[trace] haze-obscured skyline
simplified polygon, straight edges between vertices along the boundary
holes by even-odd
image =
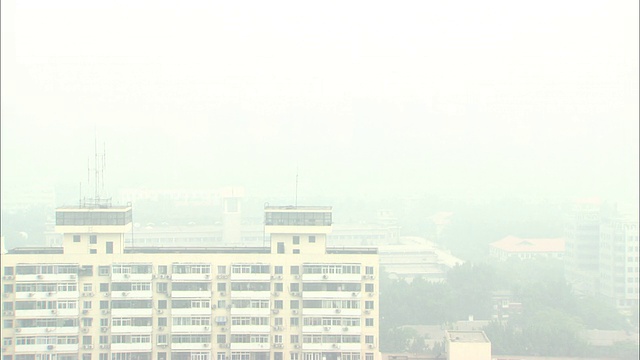
[[[92,157],[96,133],[100,147],[106,142],[108,187],[115,196],[120,188],[212,188],[231,185],[243,185],[249,193],[278,196],[293,193],[297,170],[301,195],[311,196],[403,196],[427,193],[478,196],[597,196],[619,200],[638,199],[638,2],[629,1],[552,2],[464,1],[442,3],[420,2],[210,2],[107,1],[2,1],[2,192],[45,184],[75,188],[87,179],[87,159]]]

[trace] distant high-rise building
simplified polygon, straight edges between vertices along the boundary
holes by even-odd
[[[600,250],[599,259],[600,263],[599,270],[599,293],[610,304],[622,309],[630,309],[637,308],[639,304],[639,224],[637,215],[626,216],[620,215],[602,224],[600,230]]]
[[[380,360],[379,346],[378,255],[376,248],[326,247],[326,240],[332,228],[332,209],[328,207],[265,207],[265,231],[270,237],[270,245],[263,247],[125,247],[125,235],[132,228],[132,207],[96,203],[88,205],[58,208],[56,212],[56,231],[63,233],[61,248],[15,248],[2,256],[3,337],[3,357],[24,360],[62,359],[67,360],[345,360]]]
[[[584,294],[595,295],[598,291],[599,267],[600,239],[600,226],[603,220],[603,203],[598,199],[589,199],[577,201],[573,204],[573,208],[569,211],[567,219],[565,223],[565,253],[564,257],[565,267],[565,272],[567,279],[573,286],[576,291]]]

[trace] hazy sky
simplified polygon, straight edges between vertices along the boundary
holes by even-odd
[[[561,196],[594,196],[622,199],[638,195],[638,31],[638,1],[134,1],[2,0],[2,192],[42,185],[73,187],[87,179],[87,158],[93,155],[94,136],[106,143],[108,188],[114,192],[123,187],[213,188],[230,185],[244,185],[248,194],[279,195],[293,193],[297,167],[302,195],[408,196],[418,194]]]

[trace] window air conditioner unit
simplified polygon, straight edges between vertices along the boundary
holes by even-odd
[[[341,309],[335,309],[335,313],[341,313]]]
[[[328,274],[327,276],[326,274],[322,276],[322,279],[328,279]]]
[[[292,311],[293,314],[298,314],[298,310],[295,309],[293,310]]]
[[[352,295],[352,297],[356,297],[359,295],[355,292],[353,292]]]
[[[343,327],[343,331],[347,331],[350,329],[347,327]]]
[[[330,329],[330,327],[324,327],[324,329],[323,327],[324,331],[329,331]]]
[[[371,312],[371,311],[367,309],[366,311],[365,309],[365,314],[370,314]]]
[[[101,330],[103,332],[107,332],[108,331],[108,327],[102,327]]]
[[[105,292],[103,295],[107,297],[111,294],[109,292]]]
[[[375,347],[373,344],[369,344],[369,348],[372,349]]]
[[[55,347],[55,345],[48,345],[47,348],[49,350],[53,350]]]

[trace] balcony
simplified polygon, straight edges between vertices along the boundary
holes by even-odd
[[[358,274],[335,274],[337,273],[329,274],[310,274],[302,274],[302,280],[308,282],[321,282],[325,281],[342,282],[362,282],[362,275]]]
[[[268,273],[232,273],[229,278],[233,281],[271,281],[271,275]]]
[[[75,308],[76,309],[38,309],[32,310],[34,309],[24,310],[15,310],[15,317],[26,317],[30,318],[37,317],[47,317],[66,316],[70,316],[75,317],[79,315],[79,309]]]
[[[210,274],[194,273],[190,274],[184,273],[174,273],[172,274],[171,275],[171,279],[175,281],[209,281],[212,279],[212,275]]]
[[[153,292],[150,290],[146,290],[144,291],[115,291],[111,292],[110,297],[113,299],[131,298],[140,299],[149,299],[153,297]]]
[[[208,349],[211,349],[211,343],[172,343],[171,346],[171,350],[197,350],[204,351]]]
[[[151,308],[113,308],[115,309],[111,309],[112,316],[137,316],[142,317],[140,316],[145,316],[149,317],[153,315],[153,309]]]
[[[209,315],[212,313],[212,309],[208,308],[174,308],[170,309],[172,315],[176,316],[179,315]]]
[[[231,328],[231,333],[270,333],[272,328],[268,325],[231,325],[230,330]]]
[[[343,291],[306,291],[302,293],[303,299],[361,299],[362,297],[361,292]]]
[[[68,281],[77,282],[78,274],[71,274],[66,273],[62,274],[19,274],[15,275],[16,282],[70,282]]]
[[[110,329],[112,333],[116,334],[117,333],[125,333],[129,334],[133,333],[138,334],[147,334],[152,332],[153,328],[152,326],[112,326]]]
[[[270,350],[272,344],[268,343],[231,343],[230,347],[232,351],[233,350],[262,350],[266,351]]]
[[[362,315],[362,309],[344,309],[322,308],[304,308],[301,313],[306,316],[307,315],[311,315],[334,316],[339,315],[346,316],[358,316],[358,317]]]
[[[211,330],[211,326],[209,325],[172,325],[170,331],[171,329],[171,333],[195,333],[210,332]]]
[[[231,308],[230,310],[230,314],[233,315],[253,315],[257,316],[259,315],[268,316],[271,314],[272,310],[268,308]],[[282,309],[279,310],[282,311]]]
[[[202,291],[171,291],[171,297],[174,298],[211,298],[213,293],[209,290],[204,290]]]
[[[302,344],[303,351],[359,351],[362,349],[362,345],[359,343],[306,343]]]
[[[111,346],[111,350],[114,351],[148,351],[152,350],[152,344],[150,343],[112,343]]]
[[[270,291],[239,291],[235,290],[237,291],[231,291],[231,298],[238,299],[268,299],[272,296]]]
[[[111,273],[111,282],[128,282],[130,281],[134,282],[148,282],[152,280],[154,274],[150,273],[135,274],[129,273]]]
[[[25,299],[45,300],[68,299],[76,299],[80,296],[78,291],[72,291],[70,292],[16,292],[15,295],[16,299],[20,300]]]
[[[77,353],[79,349],[79,344],[31,344],[27,345],[15,345],[15,353],[44,353],[53,351],[58,352],[70,352]]]
[[[303,333],[313,333],[340,334],[360,334],[361,328],[360,326],[340,326],[337,325],[333,326],[303,326],[302,329]]]
[[[49,335],[56,334],[54,335],[63,334],[77,334],[79,329],[78,327],[59,327],[61,328],[55,327],[25,327],[23,328],[15,328],[14,330],[16,334],[23,335]]]

